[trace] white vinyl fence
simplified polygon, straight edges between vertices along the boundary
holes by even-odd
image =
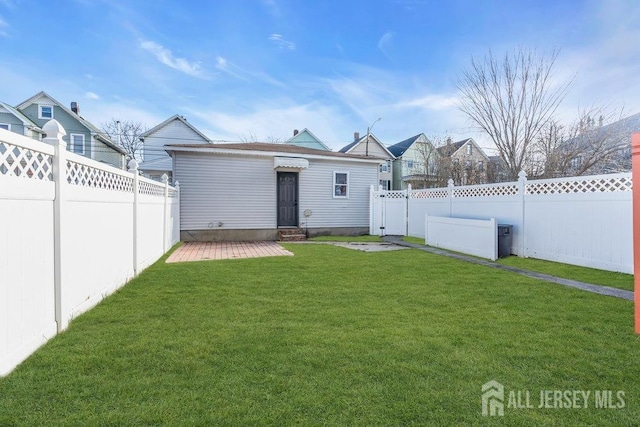
[[[0,130],[0,255],[0,375],[5,375],[50,338],[67,327],[71,319],[92,307],[156,260],[179,240],[179,191],[166,182],[160,183],[139,176],[135,161],[130,173],[67,151],[63,137],[65,130],[53,119],[43,129],[48,136],[42,143],[5,130]]]
[[[513,224],[512,246],[511,252],[519,256],[543,259],[613,271],[633,273],[632,193],[631,173],[538,180],[528,180],[523,172],[517,182],[455,187],[452,182],[445,188],[393,191],[371,190],[371,213],[370,234],[381,235],[397,234],[425,238],[425,215],[474,219],[496,218],[498,224]],[[405,214],[394,214],[398,209],[394,206],[393,211],[386,208],[389,199],[402,201],[406,206]]]

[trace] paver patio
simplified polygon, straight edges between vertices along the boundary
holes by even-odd
[[[293,253],[285,249],[276,242],[268,241],[259,241],[257,242],[186,242],[169,256],[166,262],[169,263],[194,261],[249,258],[278,256],[293,256]]]

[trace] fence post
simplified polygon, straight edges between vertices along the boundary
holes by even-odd
[[[452,202],[454,191],[454,183],[453,179],[450,178],[448,181],[448,185],[447,187],[448,191],[449,207],[449,217],[452,217]]]
[[[405,231],[404,235],[406,236],[410,235],[408,234],[409,222],[409,210],[410,204],[409,206],[410,196],[411,198],[412,185],[408,182],[406,193],[406,202],[405,223]]]
[[[640,335],[640,185],[633,185],[632,194],[633,237],[634,279],[634,313],[635,333]],[[640,132],[632,134],[632,183],[640,183]]]
[[[174,196],[174,204],[177,204],[176,209],[177,211],[177,215],[173,217],[174,222],[172,225],[172,229],[171,246],[174,242],[172,238],[177,229],[178,237],[178,242],[180,239],[180,196],[181,198],[180,189],[180,185],[179,181],[175,181],[174,186],[175,191]]]
[[[523,258],[527,257],[526,251],[525,238],[526,234],[525,219],[525,195],[526,191],[527,175],[525,171],[520,171],[518,174],[518,190],[520,207],[521,217],[521,255]]]
[[[370,185],[370,208],[369,231],[369,235],[374,235],[374,217],[375,219],[374,212],[374,185]]]
[[[164,198],[163,221],[163,253],[167,252],[168,246],[167,242],[168,218],[169,218],[168,211],[168,176],[166,173],[162,175],[161,179],[164,186]]]
[[[54,218],[54,315],[57,326],[57,332],[60,333],[66,326],[63,321],[62,305],[63,263],[64,259],[63,248],[63,234],[65,227],[64,222],[67,196],[66,191],[67,187],[66,166],[67,161],[66,157],[67,149],[67,145],[63,138],[66,134],[65,130],[56,120],[52,119],[47,122],[42,128],[47,136],[43,141],[55,147],[52,168],[52,176],[55,183]]]
[[[139,178],[138,165],[137,160],[133,159],[128,162],[128,167],[133,176],[133,193],[134,197],[133,206],[133,251],[133,265],[134,277],[138,275],[138,220],[139,208],[138,210],[139,202]]]

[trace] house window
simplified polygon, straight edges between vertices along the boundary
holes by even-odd
[[[39,105],[38,108],[39,115],[39,119],[53,119],[53,106],[49,105]]]
[[[387,191],[391,190],[391,181],[389,180],[380,180],[379,183],[380,187],[384,190],[388,190]]]
[[[479,161],[478,164],[478,170],[480,171],[484,171],[484,163],[483,161]]]
[[[84,144],[85,142],[85,135],[81,134],[71,134],[70,137],[70,144],[71,142],[69,149],[73,152],[79,154],[84,154],[85,150]]]
[[[349,172],[334,172],[333,177],[333,198],[348,198],[349,191],[348,187],[349,183]]]
[[[412,160],[407,160],[406,163],[408,169],[413,169],[414,167],[414,161]]]
[[[467,169],[471,168],[472,164],[471,160],[466,160],[465,162],[465,166]]]
[[[385,163],[381,164],[380,167],[380,172],[382,173],[386,173],[390,172],[391,166],[391,162],[390,160],[386,160]]]
[[[467,146],[467,154],[470,155],[472,154],[472,146],[473,145],[469,144]]]
[[[11,130],[10,128],[10,124],[2,123],[0,123],[0,129]]]

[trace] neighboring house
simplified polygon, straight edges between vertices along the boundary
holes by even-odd
[[[379,139],[370,133],[368,140],[366,134],[362,139],[357,131],[354,135],[354,141],[346,146],[339,150],[339,152],[364,156],[378,157],[385,160],[379,166],[379,172],[378,181],[380,186],[385,190],[391,190],[393,177],[393,161],[396,157],[383,145]]]
[[[297,146],[305,148],[317,149],[320,150],[330,151],[332,150],[328,147],[310,131],[306,128],[299,132],[296,128],[293,132],[293,136],[285,142],[285,144]]]
[[[207,144],[211,143],[210,139],[188,122],[184,116],[174,115],[156,126],[140,135],[140,138],[143,143],[143,162],[138,166],[145,176],[160,181],[163,174],[167,174],[171,182],[173,182],[173,167],[172,160],[168,153],[164,150],[164,145],[189,144]]]
[[[369,208],[370,186],[377,187],[380,159],[306,148],[283,144],[253,143],[236,144],[188,145],[169,145],[164,147],[173,159],[175,179],[180,182],[181,210],[181,241],[250,240],[276,240],[280,230],[290,228],[301,228],[310,235],[333,234],[353,235],[369,233]]]
[[[604,174],[631,171],[631,134],[640,131],[640,112],[617,121],[604,125],[604,119],[601,115],[596,125],[594,119],[588,117],[579,125],[578,135],[561,142],[558,148],[559,153],[555,153],[560,159],[554,171],[545,171],[548,176],[566,176]]]
[[[433,187],[437,182],[438,153],[431,142],[423,132],[412,137],[388,147],[388,151],[395,157],[392,167],[393,175],[393,179],[392,186],[393,190],[401,190],[406,189],[408,184],[412,184],[412,188],[424,188]]]
[[[43,130],[22,113],[14,107],[0,101],[0,129],[5,129],[36,140],[42,140]]]
[[[487,182],[487,170],[490,165],[490,159],[471,137],[457,142],[452,142],[449,137],[446,144],[437,148],[440,158],[440,168],[441,172],[453,179],[455,185],[462,185],[481,184]]]
[[[73,152],[98,161],[110,164],[121,169],[125,167],[126,152],[106,136],[104,132],[81,116],[77,102],[72,102],[70,110],[43,91],[38,93],[15,107],[38,127],[42,128],[47,121],[54,119],[60,123],[67,133],[63,138],[67,145],[67,149]]]

